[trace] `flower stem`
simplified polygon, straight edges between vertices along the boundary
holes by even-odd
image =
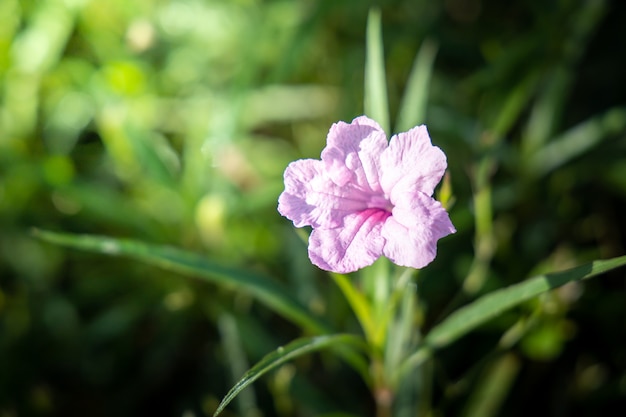
[[[388,386],[383,362],[382,358],[372,359],[371,370],[374,383],[373,386],[373,394],[376,406],[376,417],[392,417],[393,413],[392,414],[394,395],[392,389]]]

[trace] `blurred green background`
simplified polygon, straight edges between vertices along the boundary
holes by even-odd
[[[616,0],[541,0],[502,2],[493,0],[392,1],[148,0],[0,0],[0,416],[207,416],[248,365],[303,332],[241,294],[138,263],[63,249],[32,238],[30,228],[125,237],[193,250],[219,262],[261,272],[285,282],[294,295],[341,330],[359,331],[348,306],[325,275],[312,266],[290,223],[275,212],[285,166],[294,159],[319,156],[329,126],[337,120],[349,121],[363,112],[363,74],[367,12],[372,5],[381,7],[391,115],[394,120],[416,52],[425,41],[436,54],[425,120],[434,142],[446,152],[456,201],[450,212],[458,233],[440,242],[438,259],[419,274],[426,330],[453,307],[489,290],[518,282],[534,273],[565,268],[594,259],[624,255],[626,220],[626,3]],[[612,408],[626,409],[626,279],[622,270],[586,283],[571,284],[503,316],[435,356],[431,415],[580,416],[612,415]],[[255,416],[372,415],[372,400],[362,380],[331,353],[297,360],[262,379],[223,415]]]

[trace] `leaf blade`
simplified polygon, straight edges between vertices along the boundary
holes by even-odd
[[[423,343],[409,356],[402,363],[393,377],[396,381],[429,358],[435,350],[450,344],[485,322],[504,311],[545,292],[570,282],[588,279],[626,265],[626,255],[612,259],[596,261],[564,271],[540,275],[511,286],[484,295],[473,302],[455,311],[442,322],[434,327],[426,336]]]
[[[372,306],[362,292],[357,291],[347,276],[342,274],[334,273],[330,273],[331,278],[333,279],[350,305],[354,313],[362,328],[367,340],[371,342],[375,339],[375,324],[372,315]]]
[[[398,119],[395,128],[395,132],[405,132],[415,126],[425,123],[426,110],[429,92],[429,87],[438,48],[437,42],[425,38],[415,58],[413,66],[407,82],[407,86],[399,110]]]
[[[384,57],[381,21],[381,13],[379,9],[370,9],[367,22],[366,42],[365,91],[365,101],[364,106],[365,114],[378,122],[385,132],[390,133],[388,98],[387,92]]]
[[[626,129],[626,107],[616,107],[594,116],[564,132],[551,140],[551,142],[532,153],[525,162],[525,174],[532,178],[536,178],[545,175],[579,157],[608,138],[620,134]]]
[[[286,288],[268,277],[248,271],[224,266],[213,262],[198,254],[167,246],[153,245],[129,239],[116,239],[108,237],[93,235],[76,235],[39,230],[34,230],[33,234],[40,239],[52,243],[66,247],[115,256],[123,256],[186,275],[190,275],[201,279],[233,289],[246,291],[268,307],[297,324],[315,333],[330,333],[328,325],[314,316],[288,292]]]
[[[337,345],[350,344],[359,345],[363,345],[363,341],[359,336],[348,334],[336,334],[296,339],[284,347],[280,347],[267,355],[250,369],[244,375],[224,397],[213,415],[215,417],[221,413],[225,408],[240,392],[266,373],[280,365],[290,360],[300,356]]]
[[[569,282],[588,279],[626,264],[626,256],[605,260],[597,261],[564,271],[541,275],[522,282],[493,292],[483,296],[470,304],[455,311],[445,320],[430,331],[425,339],[425,344],[433,348],[439,348],[447,345],[456,340],[478,326],[500,313],[547,291],[563,285]]]

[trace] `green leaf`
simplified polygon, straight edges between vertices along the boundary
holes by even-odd
[[[308,338],[303,338],[293,341],[287,345],[279,348],[266,356],[249,370],[229,392],[224,397],[213,415],[214,417],[221,413],[224,409],[240,392],[267,372],[288,361],[308,353],[335,346],[345,346],[346,344],[365,347],[363,339],[355,335],[345,334],[337,334],[333,335],[327,335]]]
[[[517,357],[510,353],[497,359],[489,366],[475,383],[475,388],[469,400],[467,407],[463,415],[469,417],[474,416],[489,417],[498,415],[502,404],[506,398],[508,393],[518,374],[521,366],[520,361]]]
[[[198,254],[171,247],[147,244],[142,242],[126,239],[116,239],[102,236],[88,235],[75,235],[38,230],[34,230],[34,235],[42,240],[59,245],[102,254],[128,257],[135,260],[139,260],[162,268],[198,278],[233,289],[247,292],[261,302],[281,315],[308,330],[317,333],[330,333],[329,326],[313,315],[291,295],[285,287],[268,277],[248,271],[220,265],[213,262]]]
[[[176,153],[164,137],[155,133],[146,132],[130,123],[125,123],[121,129],[133,150],[135,163],[141,166],[141,172],[148,176],[148,178],[160,184],[175,187],[178,168],[180,164]]]
[[[399,308],[394,308],[397,313],[397,318],[389,326],[387,344],[384,354],[385,368],[390,371],[396,369],[401,362],[401,359],[409,353],[413,344],[414,348],[419,335],[419,330],[415,328],[415,312],[418,301],[417,292],[417,285],[411,282],[407,284],[402,292],[402,299]],[[393,299],[390,304],[396,304]]]
[[[517,85],[507,94],[503,101],[495,119],[490,129],[495,136],[495,141],[502,141],[519,120],[522,112],[526,110],[528,104],[536,90],[536,85],[538,81],[538,72],[532,71]]]
[[[225,358],[224,365],[230,372],[229,383],[236,383],[240,375],[244,373],[250,367],[247,358],[242,341],[242,335],[249,339],[250,335],[243,332],[238,326],[236,319],[232,314],[224,313],[219,316],[217,323],[220,334],[220,339]],[[239,415],[250,415],[246,411],[258,409],[257,400],[254,391],[249,390],[241,393],[237,400],[237,410]],[[254,336],[253,339],[258,339]]]
[[[457,310],[429,332],[420,348],[404,361],[397,374],[399,378],[429,357],[432,351],[448,345],[455,341],[499,314],[547,291],[561,286],[569,282],[587,279],[594,277],[616,268],[626,265],[626,255],[608,260],[600,260],[565,271],[541,275],[502,289],[494,291]]]
[[[389,115],[383,47],[380,10],[376,9],[371,9],[368,16],[367,27],[367,35],[365,77],[365,98],[364,109],[367,116],[377,121],[386,133],[390,133]]]
[[[553,135],[562,113],[563,106],[566,102],[568,97],[568,92],[575,75],[573,69],[563,65],[553,69],[547,76],[547,80],[543,81],[546,87],[540,89],[537,97],[531,108],[529,118],[522,137],[522,153],[529,154],[541,148],[549,139]],[[533,91],[535,88],[526,88],[528,92]]]
[[[426,107],[428,98],[429,88],[434,62],[438,47],[434,41],[426,39],[422,44],[416,57],[408,80],[407,85],[399,111],[398,119],[395,128],[395,132],[403,132],[407,131],[413,127],[425,122],[426,117]]]
[[[350,280],[348,276],[342,274],[330,273],[331,276],[347,300],[351,307],[365,334],[367,340],[371,343],[375,343],[376,326],[373,317],[372,306],[363,293],[357,290]]]
[[[626,129],[626,108],[619,107],[611,109],[604,113],[593,117],[568,130],[539,149],[529,157],[525,167],[526,174],[532,177],[540,177],[578,157],[609,137],[620,134]]]
[[[459,309],[430,331],[425,339],[425,344],[434,348],[439,348],[447,345],[461,337],[488,320],[497,316],[503,312],[547,291],[561,286],[569,282],[591,278],[615,268],[626,265],[626,255],[608,260],[600,260],[565,271],[541,275],[485,295],[468,305]]]
[[[542,82],[543,86],[540,90],[537,99],[530,112],[530,116],[522,140],[522,149],[525,154],[530,154],[541,149],[553,135],[562,121],[563,109],[570,103],[572,84],[577,77],[580,60],[587,48],[589,41],[608,10],[607,2],[601,1],[589,1],[581,3],[572,16],[569,24],[565,30],[569,32],[564,37],[565,41],[556,61],[560,63],[550,70]]]

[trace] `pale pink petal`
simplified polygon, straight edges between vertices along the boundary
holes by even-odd
[[[314,229],[309,238],[309,256],[313,264],[325,270],[341,273],[349,273],[369,265],[381,256],[385,241],[381,235],[381,228],[390,214],[382,210],[374,209],[370,209],[351,214],[345,217],[343,227],[331,229]]]
[[[319,169],[320,161],[308,159],[291,162],[284,173],[285,190],[279,197],[278,211],[284,216],[293,221],[295,227],[302,227],[307,225],[318,224],[317,219],[318,215],[314,214],[316,207],[307,203],[306,198],[309,183],[315,176],[319,175]]]
[[[355,118],[350,124],[343,122],[334,123],[329,132],[327,138],[327,145],[321,155],[322,161],[326,164],[329,176],[338,186],[343,186],[349,183],[354,187],[369,192],[380,192],[380,187],[379,183],[380,155],[388,145],[385,133],[377,123],[365,116]]]
[[[291,162],[284,173],[285,190],[279,197],[278,211],[284,216],[293,221],[295,227],[307,226],[331,228],[340,226],[343,222],[343,218],[348,214],[363,210],[377,204],[376,196],[366,193],[349,184],[343,187],[338,186],[330,179],[322,161],[309,159]]]
[[[422,268],[432,262],[436,255],[437,243],[439,239],[456,231],[449,218],[447,213],[440,203],[425,194],[419,192],[413,195],[405,194],[396,201],[392,214],[383,227],[381,234],[387,240],[382,254],[398,265],[418,268]]]
[[[394,207],[392,213],[393,217],[401,224],[409,228],[420,227],[425,227],[432,231],[432,235],[436,240],[448,235],[456,232],[456,231],[449,218],[448,214],[441,204],[441,203],[421,192],[417,192],[413,194],[407,193],[400,195],[398,199],[393,201]]]
[[[314,228],[309,240],[309,257],[313,263],[323,269],[343,273],[352,272],[369,265],[383,255],[399,265],[421,268],[430,263],[436,255],[437,240],[455,231],[445,209],[431,197],[446,168],[446,157],[439,148],[432,146],[425,126],[420,126],[393,137],[388,145],[384,133],[378,124],[363,115],[355,119],[349,124],[342,122],[332,125],[327,138],[327,147],[322,151],[321,160],[302,160],[291,163],[285,171],[285,190],[279,198],[279,212],[294,222],[295,227],[310,225]]]
[[[439,148],[432,145],[426,127],[422,125],[414,128],[405,133],[401,133],[392,137],[388,148],[381,154],[381,167],[382,174],[380,180],[382,188],[387,196],[393,199],[395,194],[400,192],[395,188],[404,189],[409,187],[415,190],[419,190],[429,196],[433,194],[434,189],[441,179],[447,166],[445,154]]]

